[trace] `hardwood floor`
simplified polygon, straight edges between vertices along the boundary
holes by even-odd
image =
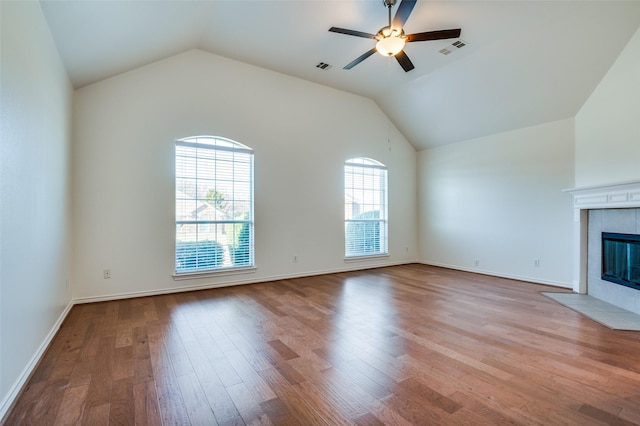
[[[68,424],[231,425],[256,424],[291,425],[471,425],[536,424],[615,425],[640,424],[640,332],[613,331],[540,295],[540,291],[565,291],[539,285],[420,265],[410,265],[281,281],[260,284],[74,306],[6,421],[8,425],[64,425]]]

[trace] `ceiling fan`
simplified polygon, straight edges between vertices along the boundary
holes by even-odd
[[[391,10],[398,0],[383,0],[383,4],[388,8],[389,25],[382,28],[375,34],[335,27],[331,27],[328,31],[338,33],[377,40],[376,46],[363,54],[344,67],[344,69],[350,69],[362,62],[377,51],[384,56],[394,56],[405,72],[410,71],[415,68],[413,64],[403,49],[406,43],[422,41],[439,40],[443,39],[456,38],[460,36],[461,29],[453,29],[433,31],[405,35],[403,28],[413,9],[417,0],[401,0],[394,18],[392,22],[391,15]]]

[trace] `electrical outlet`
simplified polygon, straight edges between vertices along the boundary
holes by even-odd
[[[540,268],[540,259],[534,259],[534,267],[538,268],[539,266]]]
[[[297,255],[294,255],[293,257],[293,261],[294,263],[298,261],[297,259]]]
[[[478,259],[477,258],[474,262],[474,266],[477,267],[479,267],[480,263]]]
[[[110,279],[111,277],[111,271],[110,269],[107,269],[103,270],[103,278],[106,279]]]

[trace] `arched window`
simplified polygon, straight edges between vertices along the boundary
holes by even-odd
[[[198,136],[178,140],[175,144],[176,190],[176,231],[175,270],[177,275],[233,268],[250,267],[254,266],[253,175],[253,151],[245,145],[225,138],[209,136]]]
[[[344,170],[345,194],[345,258],[381,255],[388,255],[387,238],[387,168],[383,164],[368,158],[353,158],[345,162]]]

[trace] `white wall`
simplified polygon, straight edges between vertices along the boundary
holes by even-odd
[[[74,297],[87,300],[114,295],[146,293],[188,287],[263,280],[282,277],[407,262],[416,259],[416,153],[371,100],[251,66],[198,50],[194,50],[78,90],[75,97],[74,145],[75,279]],[[179,138],[205,134],[226,137],[247,145],[255,150],[255,209],[256,273],[174,282],[174,141]],[[343,259],[343,164],[346,159],[358,156],[371,157],[387,165],[389,173],[390,258],[358,263],[345,263]],[[112,279],[103,280],[102,271],[107,268],[112,269]]]
[[[632,38],[611,68],[575,117],[576,135],[576,178],[576,187],[618,183],[640,179],[640,28]]]
[[[66,281],[70,276],[70,158],[72,89],[37,1],[10,2],[1,0],[1,70],[0,179],[0,420],[33,363],[35,354],[40,353],[71,300]]]
[[[573,186],[574,133],[573,120],[568,119],[421,151],[418,156],[419,206],[419,258],[426,263],[567,287],[571,287],[573,214],[571,197],[560,190]],[[534,259],[540,259],[540,267],[534,267]]]

